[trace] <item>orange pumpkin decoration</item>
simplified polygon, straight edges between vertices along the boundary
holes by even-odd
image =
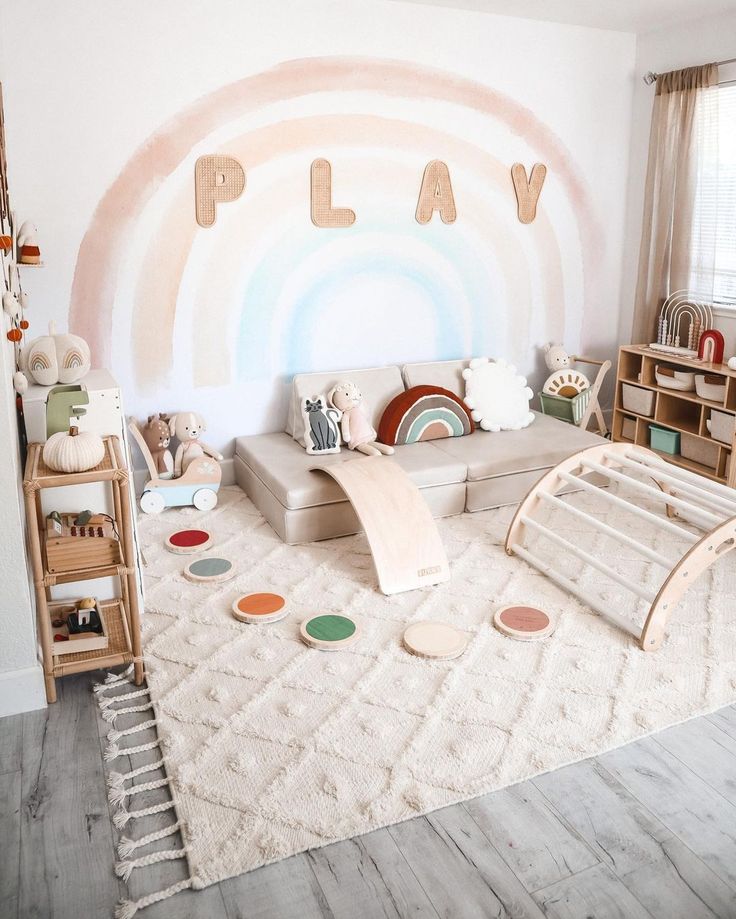
[[[21,329],[26,331],[29,327],[29,323],[27,320],[23,319],[24,320],[21,320],[19,324]]]
[[[22,338],[22,334],[20,329],[14,328],[7,332],[7,336],[8,340],[15,343],[19,342]]]

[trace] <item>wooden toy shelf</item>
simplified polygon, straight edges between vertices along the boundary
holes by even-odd
[[[138,594],[129,489],[129,476],[118,439],[111,436],[104,438],[105,456],[98,466],[86,472],[66,474],[55,472],[47,467],[42,458],[43,444],[33,443],[29,445],[23,486],[36,601],[39,636],[42,650],[44,676],[47,698],[50,703],[56,701],[55,679],[68,674],[134,663],[135,684],[141,684],[143,677],[139,621]],[[93,482],[109,482],[112,490],[114,517],[120,540],[120,564],[81,568],[55,573],[48,572],[45,547],[46,521],[41,502],[41,491],[45,489],[87,484]],[[54,585],[117,576],[120,587],[120,597],[99,601],[108,636],[108,647],[101,649],[54,655],[50,613],[63,602],[52,600],[51,589]]]
[[[680,433],[701,446],[712,458],[713,466],[681,455],[654,450],[659,456],[676,465],[732,487],[736,487],[736,465],[731,460],[736,434],[730,444],[712,438],[705,423],[710,419],[712,410],[736,417],[736,372],[724,364],[718,364],[660,353],[644,346],[624,346],[619,349],[615,402],[612,431],[612,441],[631,443],[651,449],[649,424]],[[681,391],[658,385],[655,375],[656,366],[722,378],[726,394],[721,402],[703,398],[693,391]],[[650,414],[624,407],[623,384],[630,384],[644,391],[653,393],[653,403]]]

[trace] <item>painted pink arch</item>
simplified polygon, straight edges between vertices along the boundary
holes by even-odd
[[[123,249],[143,208],[169,175],[184,161],[194,146],[227,121],[238,118],[265,105],[317,92],[339,91],[372,91],[394,97],[429,98],[464,106],[498,119],[544,157],[549,170],[556,172],[579,215],[581,237],[594,265],[602,245],[602,236],[585,187],[572,158],[560,139],[529,110],[504,94],[469,79],[409,62],[356,57],[295,59],[227,85],[194,102],[147,139],[132,156],[99,203],[80,246],[73,280],[69,320],[70,329],[86,338],[100,364],[107,364],[110,354],[109,333],[118,272]]]

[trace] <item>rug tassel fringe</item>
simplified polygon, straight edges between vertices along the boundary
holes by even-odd
[[[146,791],[168,786],[169,782],[168,777],[135,785],[127,789],[121,786],[112,787],[109,792],[108,797],[111,804],[119,806],[124,802],[125,798]]]
[[[156,740],[149,743],[131,747],[121,748],[115,743],[110,743],[106,749],[104,755],[105,761],[111,761],[122,755],[130,755],[153,749],[160,746],[160,741]]]
[[[118,812],[113,815],[113,822],[117,829],[121,829],[125,827],[130,820],[163,812],[170,809],[174,808],[174,802],[171,800],[136,811],[127,811],[122,803]]]
[[[142,732],[155,726],[157,722],[156,717],[147,721],[121,731],[113,730],[108,733],[107,738],[110,743],[116,743],[123,737]]]
[[[112,818],[115,827],[121,830],[133,820],[173,810],[176,818],[175,803],[171,800],[135,811],[127,811],[126,806],[127,799],[141,792],[164,788],[170,784],[168,778],[156,779],[126,788],[125,781],[165,767],[164,759],[161,755],[155,762],[143,765],[126,773],[110,772],[108,779],[110,804],[119,808]],[[104,682],[93,687],[104,720],[114,725],[118,715],[145,712],[154,708],[147,688],[136,688],[129,692],[105,695],[106,689],[115,690],[119,687],[132,683],[133,665],[121,674],[110,674]],[[134,852],[152,842],[172,836],[180,830],[180,823],[176,820],[171,825],[135,840],[122,836],[117,849],[119,860],[115,866],[115,873],[127,883],[134,870],[165,861],[187,858],[186,847],[165,849],[131,859]],[[140,733],[156,727],[158,720],[154,717],[124,730],[111,730],[107,735],[108,744],[104,753],[105,761],[110,762],[122,755],[129,756],[160,748],[160,739],[134,746],[120,747],[119,742],[122,738]],[[114,919],[131,919],[139,910],[173,896],[183,890],[192,888],[194,879],[190,876],[184,880],[136,900],[120,900],[114,911]],[[141,704],[116,708],[118,703],[140,698],[148,695],[148,700]]]
[[[123,860],[127,859],[137,849],[176,833],[180,830],[181,823],[178,821],[160,830],[153,832],[136,840],[125,837],[121,837],[117,850],[119,858]]]
[[[134,669],[134,665],[131,664],[126,670],[119,674],[109,673],[104,682],[97,684],[93,687],[93,692],[98,693],[113,687],[113,685],[119,685],[132,682],[129,678],[133,673]]]
[[[152,763],[144,765],[126,773],[112,772],[108,773],[107,782],[109,787],[120,787],[124,785],[125,780],[134,778],[151,771],[155,771],[159,769],[163,769],[165,764],[163,758]]]
[[[130,692],[103,698],[98,702],[100,709],[106,709],[118,702],[131,700],[137,698],[148,695],[149,691],[147,687]]]
[[[131,706],[120,709],[114,709],[110,707],[103,709],[101,713],[104,720],[113,724],[119,715],[143,712],[153,708],[153,702],[149,702],[138,706]]]
[[[135,901],[126,900],[120,901],[115,910],[114,915],[115,919],[131,919],[141,909],[158,902],[173,896],[183,890],[193,887],[193,879],[190,877],[158,892],[154,893]]]
[[[133,870],[140,867],[144,867],[164,861],[177,860],[185,857],[186,853],[184,849],[173,849],[169,850],[164,850],[134,859],[124,859],[115,864],[115,871],[116,875],[126,881],[129,880]]]

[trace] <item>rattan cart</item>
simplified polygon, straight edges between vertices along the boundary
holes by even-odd
[[[46,694],[49,703],[56,701],[55,678],[70,674],[134,663],[135,684],[141,684],[143,677],[140,637],[137,572],[129,487],[129,475],[118,438],[110,436],[104,438],[105,454],[101,463],[89,471],[69,474],[54,472],[42,460],[43,443],[29,444],[23,485],[24,489],[30,553],[35,590],[39,637],[41,643]],[[49,573],[45,550],[46,524],[40,493],[44,489],[88,484],[94,482],[110,482],[114,513],[120,544],[119,562],[92,567],[81,567],[55,573]],[[59,604],[52,600],[51,589],[54,585],[110,577],[118,579],[121,596],[100,601],[109,643],[106,648],[55,655],[53,649],[51,614]]]

